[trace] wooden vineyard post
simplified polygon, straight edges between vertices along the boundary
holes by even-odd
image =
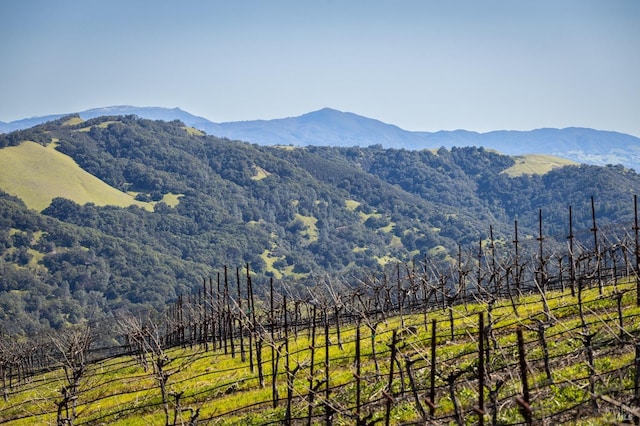
[[[466,310],[467,306],[467,298],[466,279],[466,275],[463,271],[462,266],[462,249],[460,244],[458,244],[457,268],[458,274],[458,287],[462,293],[463,302]],[[426,310],[427,310],[425,305],[425,317],[426,315]],[[426,329],[426,323],[425,326]]]
[[[479,318],[478,363],[478,406],[476,411],[478,415],[478,426],[484,426],[484,390],[485,370],[484,347],[485,340],[484,331],[484,317],[483,312],[479,312]]]
[[[271,348],[271,357],[272,379],[272,390],[273,408],[277,407],[279,398],[277,386],[277,381],[278,369],[276,360],[275,341],[275,330],[274,307],[273,276],[270,279],[270,326]],[[251,347],[249,347],[249,351],[251,352]]]
[[[165,340],[165,344],[169,347],[173,347],[174,336],[174,332],[175,324],[174,326],[175,318],[175,303],[172,303],[169,307],[167,314],[167,320],[166,331],[167,329]],[[131,351],[131,344],[129,336],[125,336],[125,345],[127,352]]]
[[[194,308],[196,313],[197,331],[197,339],[196,343],[200,343],[202,347],[204,342],[203,336],[204,334],[204,330],[203,306],[202,289],[198,289],[198,296]]]
[[[213,282],[211,277],[209,277],[209,291],[210,299],[209,303],[210,309],[211,332],[212,346],[212,350],[215,351],[216,349],[216,327],[215,306],[215,301],[213,287]]]
[[[316,306],[314,303],[313,307],[312,318],[310,342],[309,351],[310,349],[310,360],[309,385],[308,414],[307,425],[311,426],[312,422],[312,418],[314,405],[315,393],[314,383],[315,365],[315,348],[316,326]]]
[[[224,320],[224,315],[222,307],[223,305],[223,301],[221,301],[221,286],[220,273],[217,273],[217,300],[216,307],[217,311],[219,335],[218,338],[219,343],[219,347],[221,350],[224,344],[224,353],[227,354],[228,350],[225,332],[224,328],[226,324]]]
[[[426,414],[419,397],[418,390],[412,367],[413,363],[415,363],[415,360],[411,360],[410,356],[405,355],[405,365],[409,379],[412,392],[416,406],[416,407],[420,414],[422,419],[426,419]]]
[[[180,301],[181,295],[178,295],[178,298],[175,303],[173,310],[174,310],[173,317],[174,321],[173,330],[173,345],[176,346],[180,344],[180,329],[181,325],[180,318]]]
[[[619,338],[621,342],[624,342],[625,338],[624,322],[623,320],[622,301],[624,294],[624,293],[620,291],[615,294],[617,306],[618,319],[619,333]]]
[[[634,195],[634,225],[633,229],[635,234],[635,246],[634,250],[635,258],[635,265],[636,287],[636,306],[640,307],[640,248],[639,233],[638,218],[637,195]]]
[[[545,269],[544,253],[543,248],[543,244],[544,238],[542,232],[542,209],[539,209],[539,235],[537,239],[539,243],[539,256],[538,277],[538,281],[542,295],[542,296],[546,301],[545,295],[547,288],[547,281]],[[545,303],[545,308],[547,307]],[[545,309],[546,314],[547,310]]]
[[[184,348],[185,340],[185,331],[184,318],[183,301],[183,297],[181,294],[178,298],[179,308],[178,307],[179,329],[179,339],[180,343]]]
[[[255,308],[253,287],[250,272],[249,265],[247,262],[247,280],[249,292],[249,301],[250,305],[252,329],[252,333],[255,333],[254,338],[256,354],[256,361],[258,372],[260,387],[264,387],[264,379],[262,361],[262,335],[257,332],[258,328],[257,325]]]
[[[206,277],[203,280],[203,301],[201,305],[203,316],[203,341],[206,353],[209,349],[209,337],[208,327],[209,325],[207,311],[208,313],[207,304],[208,299],[207,294]]]
[[[290,366],[289,340],[288,323],[286,311],[287,299],[286,292],[284,295],[283,302],[285,315],[284,316],[284,335],[285,343],[284,341],[285,349],[285,370],[287,385],[287,398],[285,420],[285,424],[288,425],[291,423],[291,415],[293,392],[293,377]]]
[[[601,271],[601,254],[599,248],[597,234],[598,229],[596,225],[596,220],[594,202],[594,198],[595,197],[591,196],[591,200],[592,220],[593,226],[591,230],[594,235],[594,252],[596,256],[596,269],[598,281],[598,286],[599,294],[602,295],[603,291],[603,285]]]
[[[393,397],[393,389],[392,391],[393,383],[394,369],[396,354],[397,333],[396,330],[393,330],[391,346],[391,353],[389,365],[389,377],[388,381],[387,390],[382,392],[385,392],[386,401],[385,426],[389,426],[390,422],[390,414],[394,398]]]
[[[586,358],[588,370],[589,380],[589,393],[591,396],[591,402],[594,408],[597,412],[598,408],[597,399],[596,400],[595,393],[596,373],[594,361],[594,354],[592,342],[594,336],[595,338],[595,333],[590,333],[587,327],[582,334],[582,338],[585,349]]]
[[[402,294],[401,282],[400,277],[400,265],[398,262],[396,265],[396,269],[397,287],[396,291],[397,293],[397,299],[400,318],[401,324],[401,328],[404,328],[404,322],[403,307],[404,299],[401,294]]]
[[[540,321],[537,328],[537,332],[543,352],[543,358],[545,373],[546,374],[548,383],[553,383],[553,379],[550,366],[549,353],[548,344],[546,340],[546,331],[547,323]]]
[[[488,302],[487,307],[487,326],[483,330],[483,335],[485,339],[484,349],[485,355],[484,354],[485,363],[484,363],[486,367],[489,364],[491,359],[491,349],[490,340],[493,345],[493,349],[497,351],[498,345],[495,336],[493,332],[493,325],[494,321],[492,312],[496,301],[495,297]],[[489,373],[485,371],[487,378],[490,378]]]
[[[513,242],[515,249],[514,267],[515,275],[515,282],[517,293],[519,294],[521,293],[520,272],[519,260],[518,243],[519,245],[518,236],[518,222],[516,219],[514,222],[515,234]]]
[[[244,343],[243,339],[245,328],[244,323],[245,325],[244,313],[242,310],[242,299],[240,279],[240,274],[239,267],[236,267],[236,277],[237,289],[238,311],[239,315],[238,319],[239,325],[239,340],[241,359],[242,363],[246,361],[246,357],[244,349]]]
[[[225,321],[227,325],[231,354],[232,358],[235,358],[234,327],[234,322],[233,317],[231,311],[230,296],[228,280],[228,269],[226,265],[224,267],[224,296],[226,308],[226,319]]]
[[[199,337],[199,327],[198,320],[199,322],[198,313],[198,299],[196,294],[194,293],[190,299],[191,303],[190,310],[189,308],[190,313],[191,325],[191,338],[190,347],[197,345]]]
[[[449,304],[448,311],[450,327],[450,337],[452,342],[455,341],[455,333],[453,309],[453,308],[454,307]]]
[[[360,320],[358,320],[356,331],[355,350],[355,367],[356,371],[355,375],[356,383],[356,424],[359,425],[361,421],[361,361],[360,357],[361,353],[360,337],[361,339],[360,325],[361,327]]]
[[[247,317],[249,324],[249,335],[248,333],[249,340],[248,344],[249,360],[249,365],[250,373],[254,371],[253,343],[254,342],[255,324],[252,319],[252,315],[251,290],[250,271],[248,262],[246,265],[246,276],[247,298]]]
[[[615,245],[610,249],[611,253],[612,274],[612,276],[614,284],[614,289],[617,289],[618,280],[617,263],[616,256],[616,252],[615,254],[616,249]],[[606,263],[605,266],[606,268]]]
[[[342,344],[341,336],[340,319],[340,311],[342,308],[337,305],[334,308],[334,313],[336,325],[336,333],[337,337],[338,345],[341,350],[343,349]]]
[[[197,310],[198,300],[195,293],[189,298],[190,302],[190,307],[189,311],[190,313],[191,335],[190,348],[198,343],[198,334],[199,330]]]
[[[380,369],[377,357],[376,348],[375,344],[376,336],[377,331],[376,330],[379,323],[375,322],[367,321],[366,324],[370,330],[371,355],[372,360],[373,358],[376,373],[380,375]]]
[[[519,358],[519,363],[522,386],[523,393],[522,397],[516,397],[516,401],[520,407],[520,413],[524,418],[527,425],[532,425],[533,423],[531,406],[530,405],[530,398],[527,375],[527,367],[523,333],[522,329],[518,327],[517,335]]]
[[[490,224],[490,239],[492,260],[491,263],[491,271],[490,280],[493,284],[493,292],[494,290],[493,298],[498,298],[500,293],[499,281],[497,278],[496,258],[495,247],[495,243],[493,233],[493,228]]]
[[[293,300],[294,306],[294,312],[293,323],[294,339],[296,339],[297,341],[298,335],[298,328],[300,316],[300,301],[295,299]]]
[[[635,365],[634,388],[634,403],[639,406],[640,402],[640,342],[635,344]],[[636,418],[636,424],[640,424],[640,418]]]
[[[558,278],[560,287],[560,291],[564,294],[565,290],[565,286],[563,274],[563,257],[559,257],[558,260]]]
[[[324,313],[324,327],[325,349],[325,425],[332,425],[333,415],[333,409],[330,403],[331,388],[330,385],[330,337],[329,320],[329,316],[327,312],[327,308],[325,306]]]
[[[435,387],[436,365],[436,329],[437,323],[435,319],[432,319],[431,332],[431,358],[430,381],[430,390],[429,403],[430,415],[432,418],[435,414]]]
[[[187,308],[186,310],[187,314],[187,318],[186,322],[187,326],[187,330],[189,334],[189,336],[186,342],[185,343],[185,348],[187,343],[189,344],[189,347],[192,347],[193,337],[193,327],[191,311],[191,295],[187,293],[187,303],[186,301]]]
[[[479,292],[481,295],[482,283],[482,262],[483,254],[482,243],[482,239],[480,239],[479,242],[478,259],[477,263],[478,263],[477,277],[476,292]]]

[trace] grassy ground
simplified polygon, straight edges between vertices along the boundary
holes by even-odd
[[[544,174],[556,168],[563,167],[569,165],[579,165],[576,162],[561,158],[548,155],[536,154],[527,154],[529,155],[517,156],[515,158],[516,163],[511,167],[501,172],[513,177],[528,174]]]
[[[595,288],[583,291],[582,318],[576,296],[567,291],[547,293],[546,299],[533,295],[486,304],[482,302],[389,317],[364,317],[360,325],[360,359],[361,415],[379,423],[384,421],[386,394],[394,394],[390,419],[392,424],[417,421],[422,416],[413,395],[407,367],[409,361],[422,407],[429,396],[432,320],[436,325],[436,392],[434,424],[455,424],[455,411],[459,411],[467,423],[478,420],[472,408],[478,405],[478,320],[481,312],[490,331],[486,338],[485,424],[489,424],[492,413],[491,391],[495,391],[495,417],[501,423],[523,422],[523,418],[514,397],[523,394],[518,365],[517,328],[523,330],[529,374],[528,381],[534,418],[552,424],[606,424],[624,419],[624,412],[593,395],[607,395],[626,402],[633,386],[634,343],[640,331],[640,308],[635,305],[635,283],[605,287],[602,294]],[[333,424],[354,424],[356,392],[356,323],[342,325],[339,338],[335,327],[330,328],[329,345],[325,346],[324,330],[319,326],[314,342],[309,329],[289,332],[287,369],[287,347],[282,333],[261,335],[264,384],[260,385],[255,355],[250,369],[248,351],[243,360],[238,347],[234,356],[220,348],[205,350],[203,346],[165,349],[169,419],[183,425],[197,411],[200,419],[208,419],[213,424],[281,424],[286,412],[287,376],[292,384],[292,417],[305,417],[310,407],[310,381],[318,390],[311,407],[318,424],[322,424],[327,400],[337,410]],[[158,377],[153,368],[154,356],[146,355],[147,368],[135,357],[120,357],[92,364],[81,382],[76,424],[104,424],[137,425],[164,424],[165,419]],[[55,424],[57,407],[65,380],[61,369],[55,369],[12,388],[6,401],[0,403],[0,422],[16,425]],[[388,388],[393,330],[402,335],[395,345],[397,353],[393,386]],[[587,363],[584,341],[586,332],[593,334],[594,365]],[[280,399],[274,408],[272,389],[272,358],[278,361],[276,383]],[[325,400],[323,382],[327,368],[324,354],[328,346],[331,396]],[[542,323],[546,338],[550,377],[545,370],[539,327]],[[314,372],[310,370],[312,346],[314,350]],[[621,319],[618,312],[618,298],[623,314]]]

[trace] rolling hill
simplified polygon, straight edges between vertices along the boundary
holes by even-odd
[[[336,146],[343,147],[380,145],[385,148],[408,149],[413,150],[476,146],[495,150],[508,155],[543,154],[561,157],[581,163],[594,165],[621,164],[628,168],[640,171],[640,139],[634,136],[615,132],[573,127],[564,129],[539,129],[528,131],[514,131],[500,130],[484,133],[463,130],[430,132],[417,132],[407,131],[393,125],[347,112],[326,108],[294,117],[269,120],[256,120],[220,123],[216,123],[175,108],[117,106],[93,109],[77,113],[85,120],[103,115],[133,115],[154,120],[179,120],[190,126],[212,135],[264,145],[323,146]],[[7,132],[26,128],[64,116],[60,114],[14,121],[10,123],[0,123],[0,132]]]

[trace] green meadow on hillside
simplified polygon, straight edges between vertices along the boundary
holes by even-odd
[[[556,168],[563,167],[569,165],[579,165],[574,161],[553,156],[540,154],[529,154],[515,157],[515,164],[502,172],[503,173],[511,177],[519,176],[529,174],[543,175]]]
[[[364,315],[360,321],[324,328],[318,318],[317,328],[295,328],[269,333],[266,328],[252,335],[254,344],[261,341],[261,370],[245,336],[242,356],[236,339],[233,356],[227,347],[198,344],[147,352],[141,357],[121,356],[87,364],[79,381],[73,424],[147,425],[152,424],[213,424],[218,425],[309,424],[326,424],[328,411],[334,425],[371,424],[416,424],[421,418],[431,424],[472,424],[482,412],[485,424],[523,424],[527,418],[519,401],[526,397],[534,423],[598,425],[621,421],[638,410],[629,405],[637,372],[633,340],[640,334],[640,307],[636,305],[635,283],[618,283],[603,288],[582,289],[579,295],[566,290],[497,301],[473,303],[390,316]],[[5,400],[0,402],[0,421],[8,425],[53,424],[60,418],[61,390],[69,383],[61,369],[53,369],[10,387],[5,383]],[[527,396],[523,396],[524,380],[520,369],[523,357],[527,365]],[[477,377],[482,366],[484,389],[481,403]],[[479,338],[479,316],[485,325],[482,343]],[[520,331],[523,337],[521,350],[516,343]],[[158,377],[165,377],[163,391]],[[71,413],[62,411],[62,417],[70,418]],[[158,376],[158,361],[164,373]],[[583,344],[588,334],[590,345]]]
[[[134,205],[151,211],[154,207],[149,203],[136,201],[133,196],[118,190],[80,168],[72,158],[57,151],[55,141],[46,147],[34,142],[26,141],[17,146],[0,149],[0,185],[5,191],[22,199],[28,207],[40,211],[46,208],[54,198],[59,197],[65,198],[80,204],[93,203],[99,206],[110,205],[124,207]]]

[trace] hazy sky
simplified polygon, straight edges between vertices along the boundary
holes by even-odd
[[[580,126],[640,135],[640,0],[386,0],[293,0],[157,1],[127,0],[0,0],[0,121],[115,105],[178,107],[217,122],[288,117],[327,107],[356,113],[412,130],[466,129],[480,131]]]

